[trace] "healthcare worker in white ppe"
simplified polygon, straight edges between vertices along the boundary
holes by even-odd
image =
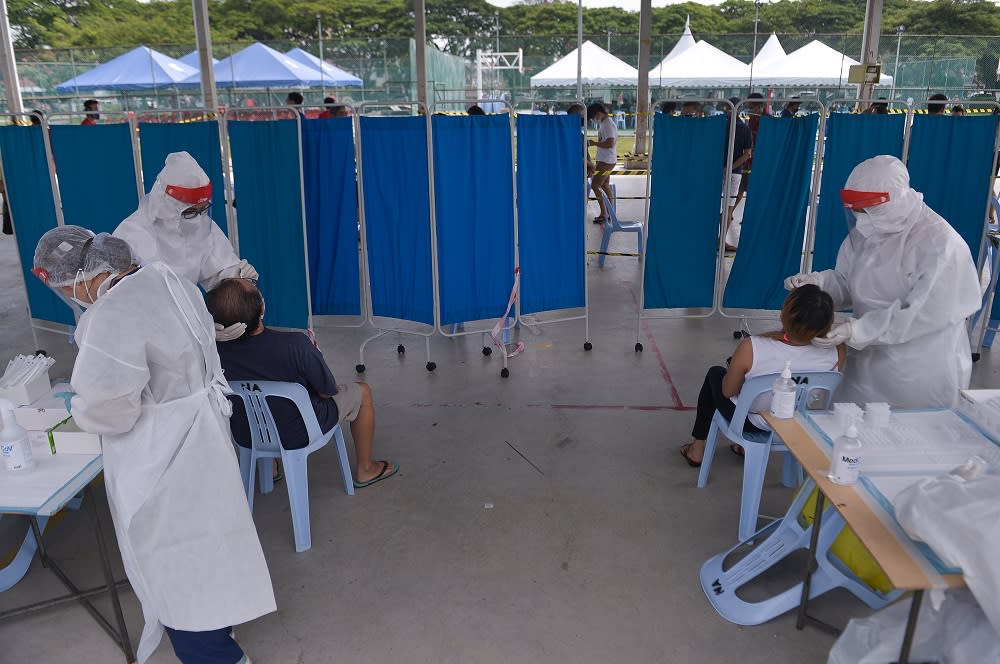
[[[212,197],[212,183],[195,159],[188,152],[175,152],[169,154],[151,190],[141,201],[137,210],[118,225],[113,235],[128,242],[141,264],[159,261],[168,265],[181,277],[201,285],[207,291],[215,287],[222,279],[238,277],[256,279],[258,274],[255,268],[236,254],[229,240],[209,215]],[[238,324],[225,329],[218,325],[215,332],[219,341],[226,341],[239,337],[245,330]]]
[[[213,321],[196,286],[162,263],[150,263],[139,268],[128,243],[105,233],[97,235],[79,226],[63,226],[44,233],[35,250],[33,273],[54,290],[85,308],[75,333],[79,351],[72,375],[71,414],[81,430],[103,435],[104,481],[126,574],[142,607],[145,623],[137,654],[141,664],[153,653],[165,628],[177,655],[183,664],[243,664],[249,661],[231,635],[231,628],[276,610],[270,577],[243,489],[227,421],[231,410],[215,344]]]
[[[971,352],[965,322],[980,306],[980,286],[972,256],[962,237],[940,216],[924,203],[922,195],[910,187],[908,170],[897,158],[883,154],[856,165],[840,194],[848,214],[857,220],[840,247],[834,270],[799,274],[785,279],[787,290],[811,282],[831,294],[837,308],[852,308],[851,319],[835,325],[826,336],[812,340],[814,344],[833,346],[846,342],[849,353],[837,399],[859,403],[880,402],[909,407],[950,407],[957,403],[959,389],[968,387],[971,370]]]

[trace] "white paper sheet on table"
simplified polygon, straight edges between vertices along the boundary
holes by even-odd
[[[0,464],[0,512],[30,511],[40,507],[69,483],[97,457],[97,455],[71,454],[59,455],[46,455],[40,458],[36,455],[36,467],[29,471],[10,473]]]

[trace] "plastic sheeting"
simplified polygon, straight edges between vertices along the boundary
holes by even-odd
[[[360,117],[362,161],[364,202],[366,238],[372,315],[424,323],[434,325],[428,172],[426,120],[421,117]]]
[[[90,126],[70,125],[54,125],[49,129],[55,166],[58,170],[58,182],[65,224],[82,226],[96,232],[113,232],[118,224],[137,209],[138,197],[131,139],[132,130],[128,123]]]
[[[230,121],[227,125],[231,143],[240,255],[251,263],[261,275],[258,285],[266,301],[265,322],[272,326],[304,329],[309,327],[309,304],[307,294],[307,272],[303,222],[298,125],[294,120],[273,121]]]
[[[817,216],[812,271],[819,271],[834,268],[839,248],[847,233],[844,209],[839,193],[854,167],[868,158],[884,154],[902,158],[906,114],[881,115],[833,113],[828,120],[819,202]]]
[[[524,314],[586,306],[584,233],[581,227],[584,216],[585,182],[583,139],[579,118],[575,116],[517,115],[517,147],[518,237],[520,273],[520,312]]]
[[[753,173],[747,194],[739,248],[726,288],[723,304],[728,308],[779,310],[787,294],[783,286],[784,278],[800,271],[819,115],[811,114],[803,118],[786,118],[762,117],[754,154]]]
[[[357,195],[352,120],[348,118],[332,118],[302,122],[303,173],[306,208],[310,286],[313,315],[361,315],[359,266]]]
[[[724,158],[728,141],[726,117],[693,118],[669,116],[657,113],[655,117],[651,171],[651,195],[644,274],[644,290],[643,305],[645,309],[711,307],[714,303],[715,282],[720,226],[720,212]]]
[[[924,202],[950,223],[969,245],[974,261],[978,258],[985,231],[986,208],[991,188],[997,116],[991,115],[963,117],[916,115],[913,122],[907,162],[911,187],[924,194]]]
[[[139,138],[144,190],[147,194],[151,190],[158,174],[163,167],[167,156],[170,152],[186,151],[196,160],[211,180],[213,187],[211,216],[224,233],[228,233],[225,203],[226,199],[226,188],[222,170],[221,144],[219,137],[219,126],[217,122],[203,122],[175,123],[140,123]]]
[[[75,322],[70,308],[30,272],[37,243],[43,234],[57,225],[42,126],[12,126],[0,126],[0,154],[2,158],[4,178],[31,315],[36,319],[71,325]]]
[[[508,114],[477,116],[454,116],[436,115],[432,116],[440,321],[442,325],[498,317],[505,311],[514,280],[514,209],[511,158],[512,146]]]

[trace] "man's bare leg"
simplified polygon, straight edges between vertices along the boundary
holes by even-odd
[[[373,461],[373,443],[375,428],[375,418],[372,394],[370,387],[365,383],[357,383],[361,390],[362,396],[361,404],[357,417],[350,425],[357,458],[357,482],[366,482],[378,476],[383,470],[382,461]],[[388,469],[393,467],[390,461]]]

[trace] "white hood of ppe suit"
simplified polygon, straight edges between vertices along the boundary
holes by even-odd
[[[958,390],[968,386],[971,370],[971,352],[964,320],[981,307],[979,283],[970,250],[958,233],[940,216],[923,203],[922,195],[910,188],[906,167],[895,157],[879,156],[858,164],[848,179],[845,189],[890,193],[889,202],[869,208],[868,235],[853,229],[841,245],[835,269],[821,272],[821,287],[832,295],[837,308],[851,308],[853,316],[850,350],[838,399],[860,403],[885,401],[893,405],[913,407],[952,406],[957,402]]]
[[[180,214],[191,206],[168,195],[165,190],[168,185],[190,188],[201,187],[211,182],[205,172],[187,152],[176,152],[168,155],[164,166],[149,193],[142,199],[137,210],[119,225],[113,235],[127,241],[142,265],[159,261],[167,264],[181,277],[200,284],[207,290],[224,278],[239,276],[239,259],[225,235],[206,213],[191,219],[184,219]],[[212,183],[219,187],[223,183]]]

